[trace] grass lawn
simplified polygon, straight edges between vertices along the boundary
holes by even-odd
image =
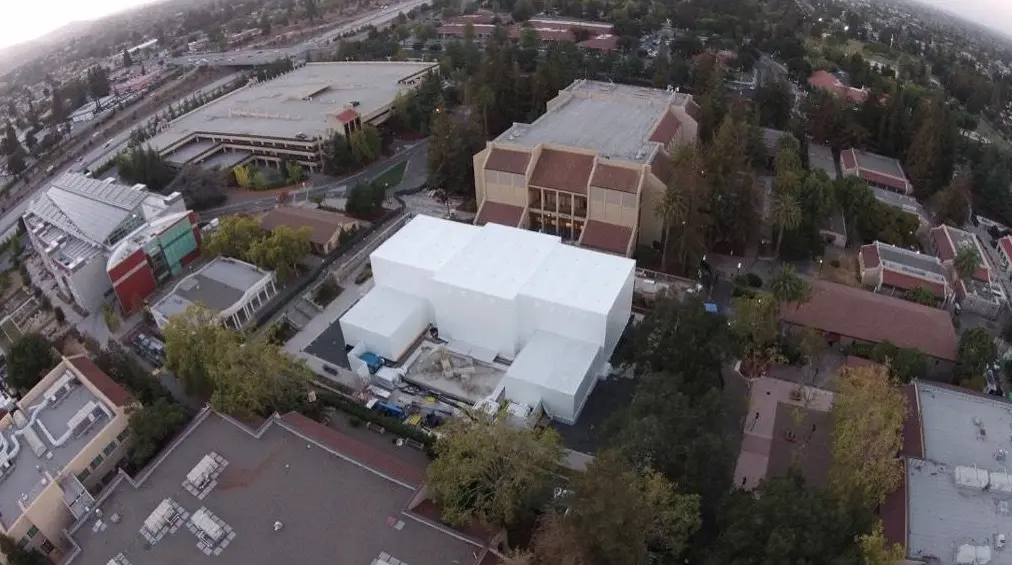
[[[374,179],[375,182],[385,183],[388,188],[396,187],[402,180],[406,170],[407,162],[402,162],[393,166],[386,170]]]

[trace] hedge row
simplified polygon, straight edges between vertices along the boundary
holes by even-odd
[[[342,411],[361,420],[379,425],[388,431],[402,437],[420,442],[428,448],[434,444],[436,438],[415,427],[404,423],[393,418],[388,417],[357,402],[336,394],[317,391],[317,398],[320,402]]]

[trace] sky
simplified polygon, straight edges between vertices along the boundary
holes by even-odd
[[[917,0],[923,3],[956,14],[979,24],[993,28],[1012,36],[1012,0]]]
[[[28,41],[44,35],[71,22],[97,19],[146,2],[151,0],[0,0],[4,7],[4,14],[0,21],[0,48]]]

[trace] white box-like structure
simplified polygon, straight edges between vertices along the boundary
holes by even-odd
[[[387,287],[376,286],[340,318],[340,325],[346,343],[354,345],[361,342],[367,344],[367,351],[388,359],[398,360],[429,324],[429,304],[424,298]]]
[[[635,266],[630,259],[563,244],[559,237],[492,224],[480,227],[419,215],[370,255],[375,287],[340,320],[346,343],[390,359],[398,359],[430,323],[455,350],[471,350],[476,358],[500,357],[514,361],[503,381],[507,398],[532,405],[542,400],[551,417],[567,422],[575,421],[598,376],[609,360],[631,314]]]

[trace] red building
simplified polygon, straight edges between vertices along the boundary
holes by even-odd
[[[201,239],[196,213],[188,211],[171,214],[147,224],[124,239],[111,253],[107,265],[107,270],[112,286],[124,312],[131,313],[137,311],[165,280],[180,273],[184,268],[199,256]]]

